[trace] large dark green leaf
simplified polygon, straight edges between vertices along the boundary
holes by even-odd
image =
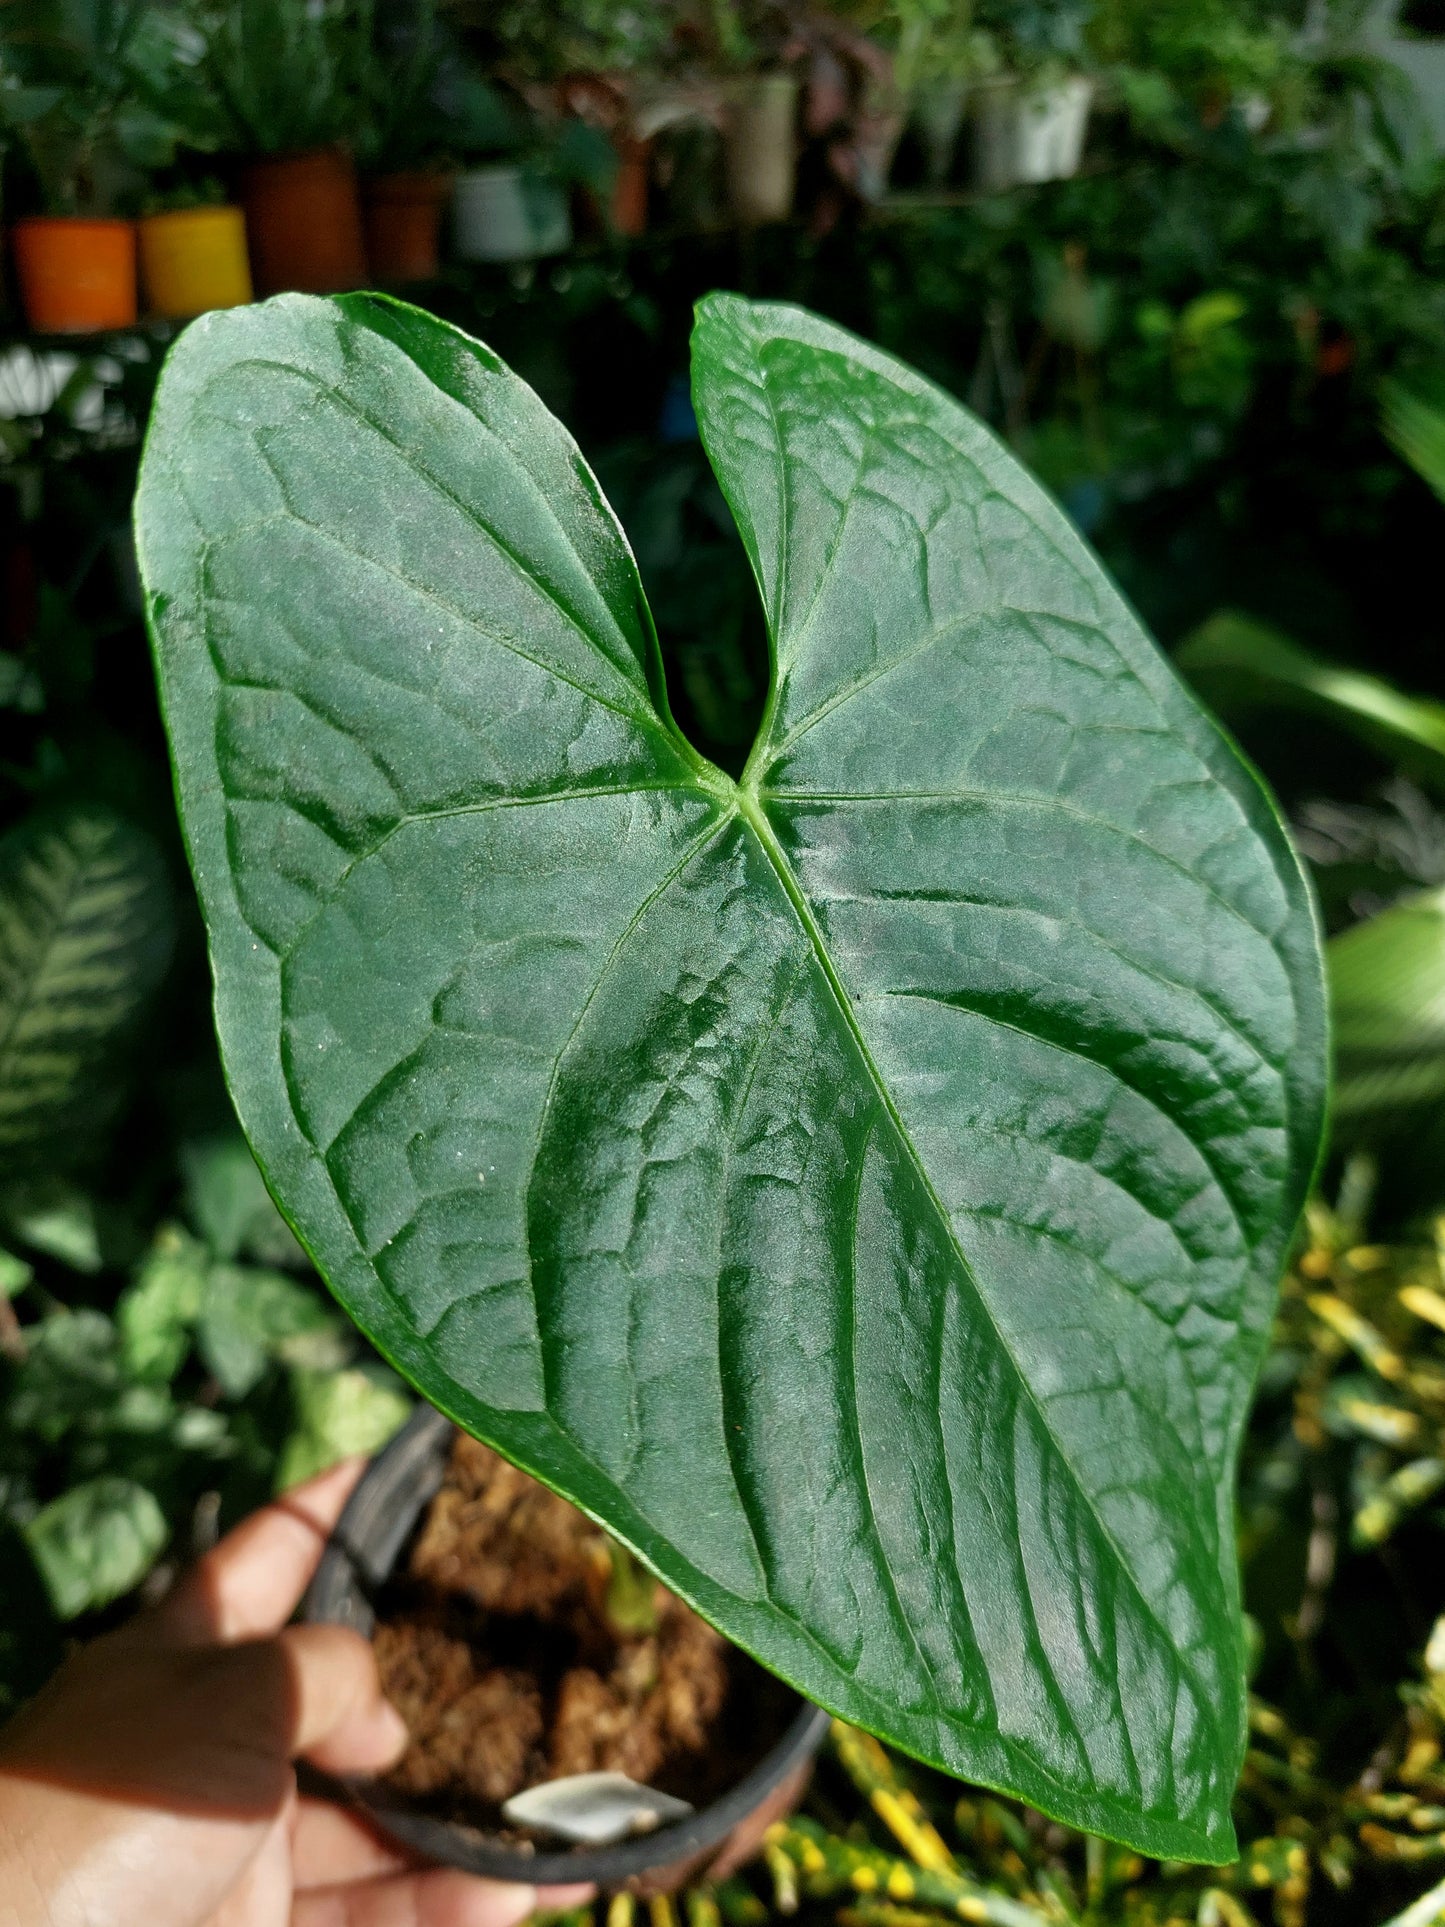
[[[33,815],[0,841],[0,1170],[13,1171],[21,1160],[73,1150],[106,1114],[118,1052],[166,965],[172,940],[172,908],[164,867],[151,839],[104,810],[82,805]]]
[[[575,446],[487,349],[395,303],[284,301],[196,324],[169,361],[145,459],[138,531],[186,828],[210,931],[222,1043],[239,1111],[270,1184],[341,1300],[427,1397],[597,1516],[727,1633],[826,1705],[925,1757],[1157,1854],[1226,1858],[1244,1715],[1230,1480],[1283,1251],[1313,1168],[1320,1128],[1324,1026],[1317,939],[1302,879],[1269,801],[1144,637],[1068,524],[985,429],[907,370],[802,312],[714,297],[702,307],[693,358],[698,419],[758,572],[777,660],[763,732],[740,786],[701,760],[670,724],[651,625],[630,555]]]

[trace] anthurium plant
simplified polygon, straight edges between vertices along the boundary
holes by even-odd
[[[357,296],[281,301],[205,318],[180,338],[162,381],[139,487],[138,539],[185,830],[209,930],[221,1043],[238,1112],[283,1212],[354,1319],[429,1400],[590,1513],[729,1637],[828,1708],[925,1759],[1163,1858],[1230,1859],[1229,1804],[1245,1740],[1232,1487],[1237,1447],[1286,1249],[1317,1159],[1324,1085],[1324,1011],[1316,921],[1295,857],[1262,785],[1171,672],[1064,517],[984,426],[906,367],[804,311],[714,295],[698,309],[692,372],[701,433],[752,560],[772,637],[772,684],[756,743],[738,781],[703,759],[672,722],[656,636],[628,545],[576,446],[529,389],[481,344],[403,304]]]

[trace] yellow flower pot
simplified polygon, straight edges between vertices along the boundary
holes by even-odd
[[[155,313],[166,318],[185,319],[209,310],[249,303],[253,297],[243,212],[235,206],[207,206],[160,213],[143,218],[139,225],[140,258],[149,307]]]

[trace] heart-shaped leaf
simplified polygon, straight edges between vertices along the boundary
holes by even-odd
[[[426,1396],[602,1521],[725,1632],[828,1707],[923,1757],[1158,1855],[1226,1859],[1244,1716],[1230,1481],[1283,1252],[1316,1160],[1324,1082],[1318,940],[1304,883],[1267,797],[1163,663],[1064,519],[985,429],[904,367],[802,312],[716,297],[702,304],[693,358],[698,419],[758,572],[777,658],[764,728],[739,785],[702,761],[671,724],[650,620],[627,546],[566,433],[485,348],[397,303],[285,299],[195,324],[169,360],[145,457],[138,530],[183,813],[212,943],[220,1034],[239,1113],[275,1193],[343,1304]]]

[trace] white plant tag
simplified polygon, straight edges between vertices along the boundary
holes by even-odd
[[[607,1845],[685,1818],[695,1810],[688,1802],[639,1784],[620,1772],[588,1772],[538,1784],[510,1798],[502,1807],[503,1817],[513,1824],[550,1832],[570,1841],[593,1846]]]

